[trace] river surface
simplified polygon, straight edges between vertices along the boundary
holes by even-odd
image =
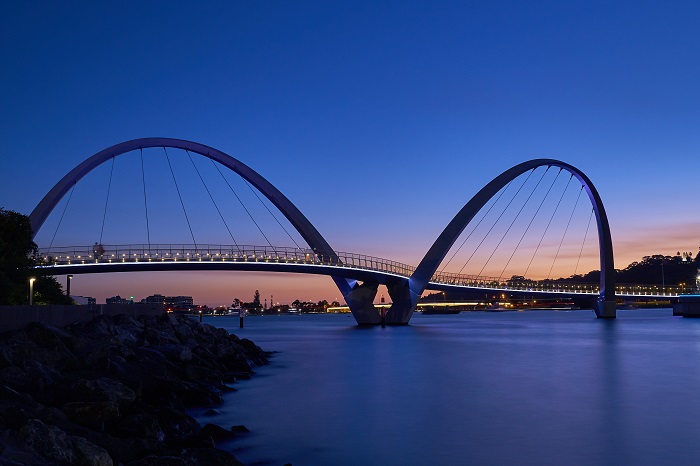
[[[252,433],[223,447],[232,450],[245,464],[294,465],[587,465],[687,465],[700,463],[700,319],[674,318],[669,310],[619,311],[616,321],[597,320],[592,311],[464,312],[458,315],[415,315],[408,327],[358,328],[350,315],[267,316],[246,318],[244,330],[238,329],[238,317],[205,318],[205,322],[224,328],[275,353],[269,366],[259,368],[253,379],[235,384],[238,392],[227,394],[218,416],[204,417],[195,412],[201,422],[212,422],[227,427],[244,423]]]

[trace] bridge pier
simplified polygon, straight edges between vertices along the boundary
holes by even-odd
[[[378,290],[379,283],[367,281],[361,284],[356,283],[349,293],[344,296],[346,302],[358,324],[362,326],[367,325],[377,325],[381,323],[381,316],[373,304]]]
[[[616,319],[616,301],[601,300],[597,300],[594,306],[594,310],[596,314],[597,318],[604,319]]]
[[[386,284],[388,292],[392,300],[392,306],[390,307],[386,317],[387,324],[392,325],[407,325],[412,316],[417,304],[420,294],[413,291],[410,286],[410,279],[408,280],[399,280],[388,282]]]

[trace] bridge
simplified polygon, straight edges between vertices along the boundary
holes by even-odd
[[[424,290],[450,291],[486,290],[500,292],[573,296],[598,296],[594,311],[599,319],[616,317],[615,298],[665,298],[678,296],[683,290],[678,287],[651,287],[647,285],[615,285],[612,243],[608,221],[600,196],[588,177],[575,167],[554,159],[538,159],[522,163],[502,173],[481,189],[452,219],[416,267],[385,259],[361,254],[335,251],[306,217],[276,188],[258,173],[238,160],[216,149],[195,142],[166,138],[142,138],[121,143],[97,153],[74,168],[49,191],[29,216],[35,236],[61,200],[69,193],[66,209],[77,183],[90,172],[106,162],[112,162],[102,225],[103,231],[112,182],[114,160],[117,156],[138,151],[140,155],[148,242],[143,244],[119,245],[101,245],[99,252],[92,246],[53,246],[40,248],[41,272],[53,275],[91,273],[180,270],[235,270],[285,272],[326,275],[334,280],[358,323],[362,325],[377,324],[382,320],[374,304],[379,285],[385,286],[393,302],[385,318],[388,324],[408,324]],[[439,268],[467,226],[491,201],[490,211],[517,178],[529,174],[514,196],[515,200],[535,170],[544,166],[544,173],[516,215],[521,213],[544,177],[553,166],[558,172],[517,244],[518,249],[562,172],[569,173],[569,178],[554,211],[559,208],[572,180],[580,182],[580,190],[559,245],[560,250],[582,193],[586,193],[591,205],[589,224],[594,217],[597,225],[600,274],[600,283],[590,284],[546,279],[504,278],[505,266],[500,277],[449,272]],[[281,213],[307,245],[301,245],[286,231],[294,246],[273,246],[247,207],[243,206],[268,244],[264,246],[243,245],[236,241],[231,229],[192,158],[191,152],[211,160],[237,200],[241,200],[219,169],[219,165],[236,174],[265,198]],[[143,149],[160,148],[167,160],[192,239],[192,244],[152,244],[148,220],[148,201],[146,195],[146,177],[143,170]],[[185,151],[229,233],[233,244],[197,244],[167,149],[177,149]],[[554,218],[552,214],[535,250],[536,254]],[[498,244],[498,248],[517,220],[513,220]],[[502,213],[488,231],[487,236],[501,219]],[[270,213],[280,226],[284,227],[268,207]],[[495,255],[495,248],[487,262]]]

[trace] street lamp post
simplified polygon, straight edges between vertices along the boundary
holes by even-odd
[[[36,278],[32,277],[29,280],[29,304],[30,306],[33,305],[33,288]]]
[[[665,287],[665,281],[664,264],[664,260],[662,257],[661,262],[662,280],[662,287]]]

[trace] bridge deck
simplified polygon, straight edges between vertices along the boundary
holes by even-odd
[[[246,270],[319,274],[362,280],[373,280],[384,283],[393,278],[409,279],[415,270],[413,266],[377,257],[347,252],[336,252],[336,258],[316,253],[310,249],[266,246],[196,245],[173,244],[163,245],[107,245],[99,249],[94,246],[81,246],[40,249],[41,269],[55,275],[68,274],[143,271],[184,270]],[[591,296],[600,293],[598,284],[569,282],[550,280],[516,280],[461,274],[436,272],[428,285],[427,289],[444,291],[482,290],[486,291]],[[616,296],[626,298],[670,298],[693,290],[689,288],[626,284],[616,286]]]

